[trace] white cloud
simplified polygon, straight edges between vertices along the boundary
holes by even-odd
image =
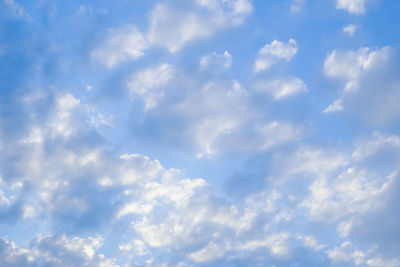
[[[40,235],[32,241],[29,249],[22,248],[4,238],[0,238],[0,254],[3,266],[18,266],[22,267],[29,266],[40,266],[44,265],[59,266],[103,266],[118,267],[115,263],[115,259],[107,259],[103,254],[96,252],[103,245],[103,240],[100,236],[84,238],[75,237],[70,239],[64,236]]]
[[[227,51],[226,50],[223,54],[219,54],[215,52],[214,52],[210,55],[206,55],[200,58],[200,69],[202,70],[210,68],[214,71],[216,71],[230,68],[232,64],[232,55]]]
[[[301,130],[292,125],[288,123],[273,121],[267,124],[256,125],[255,129],[259,135],[255,144],[254,145],[256,147],[260,150],[266,150],[278,145],[294,140],[301,134]]]
[[[399,120],[400,109],[397,103],[400,98],[399,83],[399,74],[396,61],[398,57],[391,47],[384,47],[375,49],[366,48],[362,48],[355,51],[350,50],[346,51],[335,50],[328,55],[325,61],[325,74],[330,77],[346,83],[344,87],[340,92],[339,97],[324,112],[343,111],[355,118],[360,119],[364,123],[376,126],[385,126],[395,125]]]
[[[313,236],[309,236],[297,235],[297,237],[298,239],[303,241],[305,247],[308,247],[313,249],[317,251],[319,251],[326,247],[327,246],[323,244],[319,244],[318,240],[314,237]]]
[[[3,191],[0,189],[0,205],[6,205],[10,204],[10,203],[9,199],[5,196]]]
[[[167,64],[160,64],[160,65],[143,70],[132,75],[127,85],[133,95],[138,95],[142,97],[144,101],[146,110],[154,108],[162,98],[164,96],[164,92],[161,88],[173,79],[175,70],[171,65]]]
[[[24,102],[36,127],[42,133],[41,142],[18,142],[30,136],[31,131],[27,130],[25,135],[13,137],[19,149],[13,149],[13,157],[22,159],[15,165],[21,170],[14,179],[21,184],[22,190],[1,184],[1,190],[10,202],[6,208],[22,201],[21,220],[24,214],[29,217],[30,206],[35,208],[29,220],[41,219],[49,225],[68,230],[72,234],[82,231],[89,225],[91,232],[106,227],[133,226],[123,232],[123,241],[115,245],[124,255],[131,254],[156,263],[158,253],[171,252],[178,253],[183,261],[208,263],[218,259],[230,262],[230,255],[245,260],[266,265],[295,258],[297,247],[316,253],[323,253],[324,245],[309,233],[291,232],[294,226],[320,222],[320,228],[328,221],[342,238],[353,238],[360,224],[371,220],[364,220],[366,214],[389,207],[389,200],[396,200],[395,189],[397,164],[396,152],[400,142],[396,136],[377,136],[370,140],[358,143],[348,157],[341,152],[305,147],[301,147],[292,153],[281,153],[282,158],[274,155],[279,171],[269,166],[273,173],[264,177],[270,184],[259,192],[249,195],[246,200],[236,205],[214,195],[208,183],[203,178],[187,178],[178,170],[164,168],[159,161],[139,154],[127,154],[117,157],[100,143],[88,144],[85,138],[93,138],[89,133],[98,129],[88,121],[91,112],[85,108],[83,101],[70,94],[60,94],[52,97],[49,113],[40,123],[34,120],[38,111],[28,108],[36,101],[41,104],[40,99]],[[258,121],[250,113],[235,109],[237,103],[247,105],[243,99],[247,93],[238,85],[213,83],[194,97],[198,110],[189,109],[200,121],[215,117],[213,112],[235,116],[245,113],[244,119],[240,119],[240,125],[253,125],[247,130],[255,132],[255,146],[250,138],[236,138],[252,149],[267,149],[275,144],[295,138],[295,127],[281,122]],[[102,237],[72,237],[44,235],[33,240],[29,250],[20,249],[6,240],[1,248],[10,258],[4,257],[11,266],[24,266],[24,261],[41,262],[54,266],[74,265],[79,266],[115,266],[116,260],[108,259],[99,252],[104,241]],[[50,135],[53,115],[59,118],[76,118],[68,125],[70,135]],[[383,168],[368,164],[380,153],[388,153],[395,161]],[[377,249],[363,262],[392,262],[390,256],[380,255]],[[332,257],[340,258],[341,249],[332,247],[332,243],[325,246]],[[361,258],[359,251],[343,251],[351,261]],[[374,233],[379,225],[366,224],[362,231]],[[233,102],[217,110],[220,105],[220,95]],[[24,187],[35,181],[35,187],[27,194]],[[211,149],[219,149],[218,142],[212,141]],[[397,206],[395,201],[389,211],[393,212]],[[71,141],[78,141],[77,145],[71,145]],[[226,139],[225,133],[221,133],[222,139]],[[2,156],[11,152],[3,151]],[[303,175],[308,181],[303,183]],[[393,241],[395,249],[398,241]]]
[[[366,0],[337,0],[336,7],[338,9],[343,9],[353,14],[364,14],[365,12],[365,8]]]
[[[335,112],[343,110],[343,103],[342,105],[343,100],[341,99],[337,99],[334,103],[330,104],[323,112],[324,113],[328,113]]]
[[[122,62],[130,60],[134,60],[144,55],[144,51],[146,50],[148,46],[144,37],[142,33],[137,30],[135,26],[128,25],[118,29],[113,29],[109,30],[102,44],[97,47],[91,54],[92,58],[104,64],[109,68],[110,68]]]
[[[296,13],[300,12],[305,4],[306,1],[304,0],[293,0],[291,6],[290,5],[290,10],[292,13]]]
[[[172,53],[178,51],[186,44],[195,40],[207,38],[211,37],[220,31],[230,27],[234,27],[243,23],[244,19],[252,12],[252,4],[247,0],[218,0],[214,1],[204,0],[194,0],[187,3],[184,8],[163,3],[155,5],[150,13],[150,19],[148,23],[147,32],[143,34],[130,24],[118,29],[110,29],[104,39],[104,43],[96,47],[91,53],[92,58],[104,64],[109,68],[113,67],[118,64],[130,60],[134,60],[144,55],[144,51],[151,46],[159,46],[164,47]]]
[[[392,176],[384,177],[377,177],[365,170],[360,170],[356,168],[349,168],[338,176],[334,181],[330,181],[323,177],[314,181],[309,188],[311,195],[301,204],[308,209],[311,218],[318,220],[334,221],[348,216],[352,214],[361,213],[376,208],[376,198],[383,193],[393,178]]]
[[[328,55],[325,61],[324,66],[325,72],[327,76],[353,81],[358,78],[359,74],[368,66],[367,63],[372,53],[369,48],[362,48],[356,51],[341,51],[335,50]],[[345,88],[351,89],[350,84]]]
[[[347,241],[338,246],[328,250],[326,252],[328,256],[332,263],[340,265],[340,264],[344,264],[348,263],[352,264],[356,266],[362,266],[381,267],[385,266],[395,267],[400,266],[400,261],[395,258],[388,259],[384,259],[380,257],[376,257],[369,255],[371,251],[364,251],[357,249],[351,242]]]
[[[272,98],[276,100],[280,100],[301,92],[308,92],[307,88],[305,84],[301,79],[294,77],[288,77],[286,78],[282,78],[274,80],[266,81],[259,81],[254,84],[254,87],[257,91],[262,92],[269,94]]]
[[[159,4],[154,7],[151,13],[147,38],[151,44],[165,47],[171,52],[175,52],[181,49],[185,44],[194,40],[207,38],[212,36],[223,29],[241,24],[246,17],[252,12],[252,7],[249,1],[245,0],[219,0],[215,1],[203,0],[196,0],[192,6],[189,2],[190,9],[184,10],[163,4]]]
[[[289,141],[294,140],[301,133],[300,129],[288,122],[287,123],[273,120],[261,120],[259,111],[251,106],[249,94],[237,81],[211,81],[201,86],[201,90],[194,91],[185,99],[176,106],[177,110],[185,119],[191,121],[187,125],[186,131],[184,136],[194,144],[197,150],[197,157],[208,157],[217,155],[222,152],[226,153],[229,151],[257,151],[266,150]]]
[[[258,55],[254,65],[254,72],[260,72],[266,70],[275,64],[282,60],[288,61],[292,59],[297,52],[298,48],[296,41],[293,39],[291,39],[286,43],[276,40],[272,41],[270,44],[266,44],[258,53]]]
[[[347,34],[349,37],[353,36],[356,30],[357,30],[357,26],[353,24],[350,24],[348,25],[343,28],[343,32]]]

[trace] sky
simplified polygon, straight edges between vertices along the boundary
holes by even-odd
[[[0,0],[0,267],[83,266],[123,267],[156,266],[351,266],[400,267],[400,0],[86,0]]]

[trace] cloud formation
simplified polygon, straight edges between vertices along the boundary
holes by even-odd
[[[32,3],[0,0],[0,79],[0,266],[329,266],[400,266],[400,221],[398,217],[400,204],[399,69],[397,37],[395,27],[379,28],[383,25],[395,25],[396,9],[392,3],[380,1],[373,15],[365,13],[367,1],[283,1],[272,5],[259,1],[236,0],[150,1],[120,1],[111,5],[105,1],[93,1],[84,5],[65,1]],[[339,15],[334,5],[353,14],[365,14],[362,19],[351,23],[347,14]]]
[[[282,60],[287,60],[287,61],[291,60],[298,51],[298,47],[296,41],[293,39],[288,39],[290,40],[286,43],[276,40],[275,40],[261,48],[258,53],[258,56],[254,64],[254,72],[259,72],[264,71],[268,69],[273,65],[277,63]]]
[[[339,9],[343,9],[347,11],[352,14],[364,14],[365,12],[365,8],[366,0],[337,0],[336,8]]]

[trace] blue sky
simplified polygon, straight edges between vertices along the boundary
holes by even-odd
[[[0,0],[0,266],[350,266],[400,266],[400,58],[400,2],[396,0],[248,0],[48,1]]]

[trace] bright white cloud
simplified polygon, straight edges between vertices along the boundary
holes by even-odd
[[[41,235],[33,240],[29,249],[30,250],[22,248],[4,238],[0,238],[0,254],[2,261],[2,265],[7,266],[19,266],[23,267],[28,266],[39,266],[43,265],[60,266],[103,266],[118,267],[115,263],[115,259],[107,259],[103,254],[96,252],[103,245],[103,240],[100,236],[85,238],[81,238],[77,237],[70,239],[64,236]]]
[[[165,47],[171,52],[175,52],[181,49],[185,44],[194,40],[207,38],[224,29],[241,24],[244,20],[252,11],[252,6],[248,0],[219,0],[215,1],[203,0],[196,0],[192,5],[189,1],[190,8],[183,10],[164,4],[159,4],[154,7],[151,13],[147,38],[151,44]]]
[[[365,8],[366,0],[337,0],[336,7],[338,9],[343,9],[353,14],[364,14],[365,12]]]
[[[324,67],[326,75],[335,78],[339,78],[348,80],[353,81],[358,78],[359,75],[367,65],[368,60],[371,53],[369,48],[362,48],[356,51],[341,51],[335,50],[328,55],[325,61]],[[351,83],[347,86],[347,88],[351,89]]]
[[[144,51],[148,46],[144,37],[142,33],[137,30],[135,26],[128,25],[118,29],[110,29],[104,39],[103,43],[96,48],[91,54],[92,58],[100,62],[110,68],[122,62],[130,60],[134,60],[144,55]]]
[[[254,84],[255,89],[260,92],[266,93],[276,100],[280,100],[288,97],[295,94],[308,91],[306,86],[304,82],[300,79],[295,77],[286,77],[288,78],[283,78],[275,80],[269,81],[259,81]]]
[[[290,39],[287,43],[282,42],[277,40],[275,40],[261,48],[259,52],[256,60],[254,66],[254,72],[260,72],[266,70],[275,64],[282,60],[288,61],[292,59],[297,52],[298,48],[296,41],[294,39]]]

